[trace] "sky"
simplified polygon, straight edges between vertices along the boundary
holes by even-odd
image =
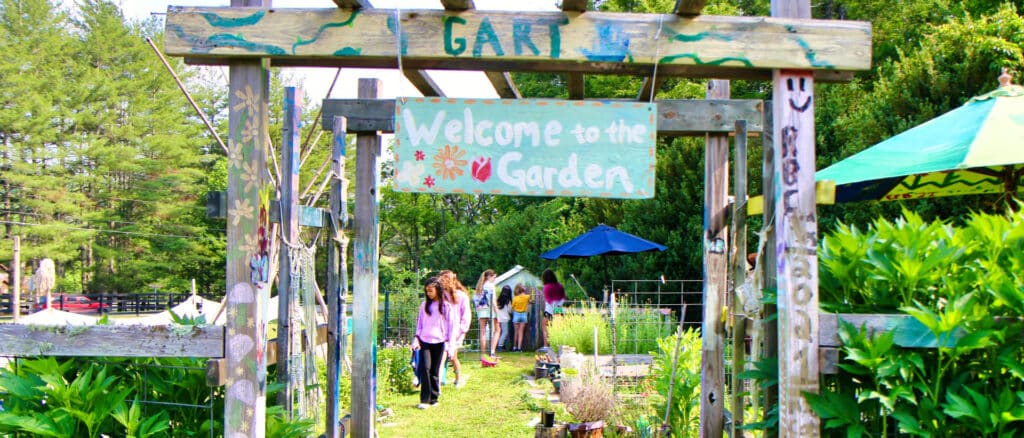
[[[382,80],[381,92],[383,99],[404,96],[422,96],[397,70],[361,69],[344,68],[331,94],[330,98],[355,98],[357,94],[357,83],[359,78],[378,78]],[[482,72],[444,71],[427,71],[448,97],[496,98],[497,94]],[[135,20],[145,20],[156,14],[165,14],[168,5],[181,6],[230,6],[230,0],[114,0],[121,8],[126,17]],[[284,68],[285,74],[303,80],[303,91],[312,100],[324,98],[336,73],[337,68]],[[474,0],[478,10],[558,10],[554,0]],[[425,9],[443,9],[439,0],[373,0],[374,7],[380,8]],[[275,9],[290,8],[336,8],[333,0],[273,0],[272,4]],[[227,77],[226,67],[216,67],[224,70],[222,75],[211,75],[223,78]],[[287,80],[285,85],[298,85]]]

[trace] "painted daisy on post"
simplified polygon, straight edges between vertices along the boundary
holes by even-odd
[[[468,164],[467,160],[461,158],[466,154],[466,150],[460,150],[457,146],[445,145],[443,149],[439,149],[437,155],[434,155],[434,162],[432,166],[435,170],[435,174],[441,176],[442,180],[449,179],[454,180],[456,177],[464,174],[463,168]]]

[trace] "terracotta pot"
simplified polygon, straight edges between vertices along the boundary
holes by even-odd
[[[570,436],[574,438],[598,438],[603,437],[603,430],[605,423],[602,421],[592,421],[594,422],[569,424],[569,428]]]

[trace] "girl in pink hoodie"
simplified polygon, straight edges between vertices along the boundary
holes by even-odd
[[[456,274],[449,270],[442,270],[437,277],[444,290],[445,300],[451,308],[449,319],[451,330],[451,339],[446,349],[447,357],[452,363],[456,379],[455,384],[457,388],[464,386],[467,376],[461,372],[461,364],[458,357],[458,351],[461,346],[470,327],[471,319],[470,299],[466,288],[457,278]]]
[[[420,381],[420,402],[416,408],[426,409],[433,405],[437,404],[440,391],[440,367],[443,362],[443,358],[446,342],[450,341],[451,326],[449,318],[450,309],[443,297],[443,288],[436,277],[431,277],[424,286],[425,300],[420,306],[415,335],[412,345],[414,351],[421,350],[420,355],[419,377]]]

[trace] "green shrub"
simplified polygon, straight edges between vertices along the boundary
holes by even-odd
[[[821,416],[824,428],[844,430],[848,436],[886,436],[895,432],[913,436],[1024,436],[1024,339],[1020,337],[1024,307],[1024,213],[1010,213],[1005,217],[973,213],[962,228],[940,222],[926,223],[916,215],[906,211],[903,218],[895,221],[877,220],[865,233],[847,226],[826,238],[821,253],[822,307],[874,313],[896,310],[913,317],[892,330],[869,335],[863,328],[841,323],[842,357],[840,373],[824,380],[821,393],[806,395],[813,409]],[[926,348],[903,348],[899,345],[930,345]]]
[[[379,348],[377,354],[377,389],[382,398],[390,394],[411,394],[417,391],[412,382],[414,371],[410,364],[411,350],[409,346],[398,345]]]
[[[699,435],[700,390],[701,374],[701,337],[698,331],[689,329],[658,340],[658,349],[651,352],[653,361],[652,372],[653,386],[659,396],[653,398],[657,418],[664,418],[670,389],[672,394],[671,407],[669,411],[669,423],[674,437],[695,437]],[[678,349],[678,361],[675,357]]]

